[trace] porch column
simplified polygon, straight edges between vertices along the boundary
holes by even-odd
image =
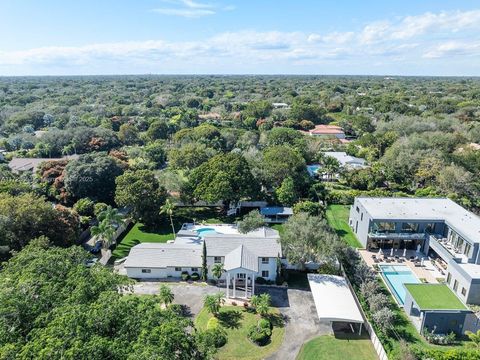
[[[226,297],[228,300],[229,296],[229,291],[230,279],[230,275],[227,271],[226,287]]]
[[[360,323],[359,335],[361,335],[362,327],[362,325],[364,324]]]
[[[255,295],[255,274],[256,273],[252,272],[252,294],[251,294],[252,296]]]
[[[233,298],[236,298],[236,275],[232,276],[234,277],[233,282]]]

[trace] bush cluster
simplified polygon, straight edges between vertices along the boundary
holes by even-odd
[[[260,346],[266,345],[270,340],[272,333],[272,326],[269,320],[263,318],[259,320],[257,324],[251,326],[248,332],[248,338],[253,342]]]

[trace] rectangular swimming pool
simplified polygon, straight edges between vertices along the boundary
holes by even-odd
[[[420,281],[409,268],[408,266],[402,265],[379,265],[381,270],[381,274],[391,292],[398,301],[400,305],[403,305],[405,301],[406,293],[405,287],[402,285],[413,283],[413,284],[420,283]]]

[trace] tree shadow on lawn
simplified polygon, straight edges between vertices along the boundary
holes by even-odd
[[[154,227],[145,225],[143,224],[139,226],[138,227],[139,230],[144,233],[148,233],[160,235],[167,235],[173,232],[170,224],[166,222],[162,221],[160,221],[157,226]]]
[[[286,322],[289,320],[288,317],[285,316],[281,314],[274,314],[270,313],[266,315],[265,314],[264,318],[270,321],[271,325],[274,327],[282,328],[284,327]]]
[[[219,319],[220,324],[226,328],[234,329],[238,329],[240,326],[240,322],[243,317],[243,314],[238,310],[227,310],[229,311],[220,312],[217,316],[218,321]]]

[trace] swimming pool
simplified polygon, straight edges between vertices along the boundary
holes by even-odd
[[[201,228],[196,230],[196,232],[198,235],[198,236],[202,237],[202,235],[209,234],[218,234],[218,233],[214,228],[210,228],[206,227],[205,228]]]
[[[310,176],[312,176],[312,177],[316,175],[318,170],[321,166],[317,164],[313,164],[311,165],[307,165],[307,170]]]
[[[420,281],[407,266],[403,265],[379,265],[383,279],[384,279],[391,292],[398,301],[400,305],[403,305],[405,300],[406,295],[406,291],[403,285],[411,283],[420,283]]]

